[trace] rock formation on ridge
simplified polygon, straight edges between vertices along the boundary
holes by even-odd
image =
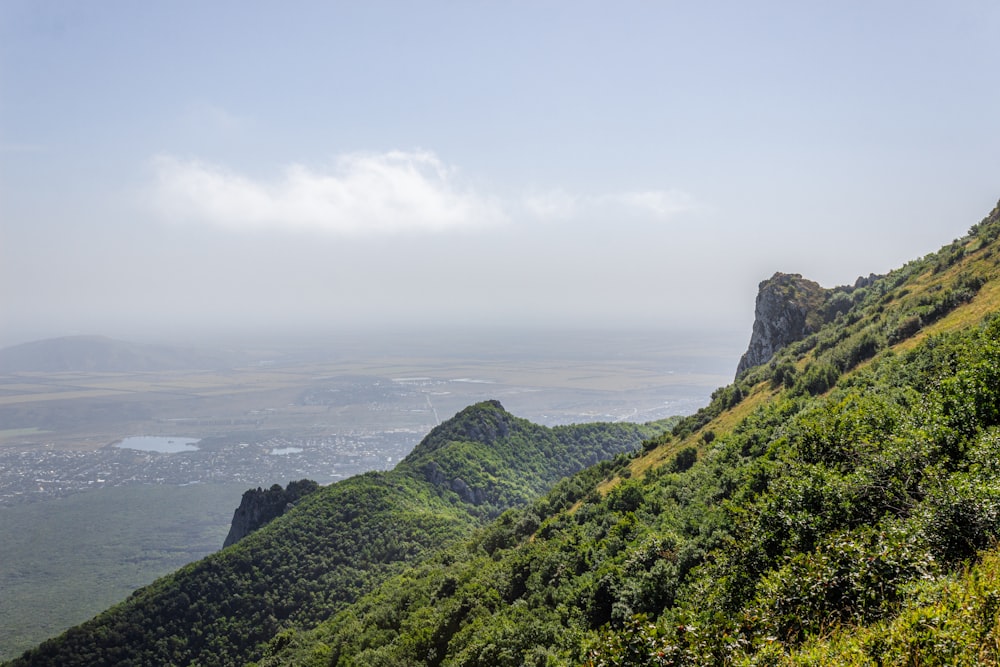
[[[741,358],[737,370],[737,377],[748,369],[767,362],[781,348],[804,337],[818,329],[823,320],[821,308],[830,292],[817,283],[803,278],[800,274],[786,274],[777,272],[770,279],[760,282],[755,308],[755,319],[748,349]]]
[[[286,512],[301,498],[317,490],[320,486],[315,481],[304,479],[296,482],[290,482],[285,490],[276,483],[266,490],[260,488],[250,489],[243,494],[240,506],[235,510],[230,530],[222,547],[227,547]]]

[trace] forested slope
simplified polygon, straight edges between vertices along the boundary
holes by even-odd
[[[25,654],[13,665],[64,665],[243,664],[261,655],[261,644],[285,629],[310,627],[344,607],[405,564],[443,548],[510,507],[530,501],[562,477],[603,458],[635,450],[644,437],[663,432],[668,425],[599,424],[546,428],[508,414],[497,402],[473,405],[432,431],[394,471],[357,476],[311,493],[286,513],[230,547],[134,593],[127,601]]]
[[[20,664],[60,664],[116,662],[238,663],[248,658],[269,665],[499,665],[1000,664],[1000,464],[1000,207],[962,238],[895,271],[842,288],[810,292],[810,326],[765,363],[742,369],[734,383],[715,392],[711,404],[634,453],[584,469],[525,506],[520,504],[553,477],[547,459],[571,456],[570,470],[588,462],[561,432],[528,425],[508,416],[495,402],[474,406],[431,434],[394,473],[367,476],[315,495],[234,547],[138,594],[160,602],[129,603],[27,656]],[[143,632],[154,633],[141,654],[118,655],[116,637],[132,618],[144,618]],[[362,567],[340,561],[338,542],[371,543]],[[596,448],[616,439],[611,426],[589,427]],[[335,554],[318,572],[307,569],[319,554]],[[368,523],[396,522],[382,532],[365,533]],[[155,625],[195,616],[158,634]],[[213,599],[227,606],[199,616]]]
[[[1000,558],[994,546],[1000,527],[1000,210],[995,210],[963,239],[864,286],[830,291],[825,298],[841,302],[822,327],[715,393],[712,404],[645,448],[627,464],[583,470],[528,507],[512,510],[474,536],[391,579],[309,633],[287,633],[270,644],[260,665],[666,665],[741,664],[975,665],[1000,663]]]

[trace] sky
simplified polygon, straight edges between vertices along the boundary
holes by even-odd
[[[1000,200],[1000,2],[984,1],[593,2],[583,1],[272,2],[0,0],[0,344],[76,333],[135,338],[263,333],[476,328],[650,328],[750,332],[757,284],[777,271],[799,273],[829,287],[898,267],[960,237]]]

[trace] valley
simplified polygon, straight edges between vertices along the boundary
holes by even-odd
[[[0,552],[0,577],[6,594],[0,606],[0,625],[8,630],[0,641],[0,659],[9,658],[108,607],[154,579],[220,549],[243,490],[307,478],[326,484],[372,470],[390,470],[438,423],[479,400],[497,398],[513,412],[547,425],[595,421],[643,422],[691,412],[705,404],[712,389],[725,381],[743,336],[695,341],[661,334],[576,335],[553,341],[523,335],[518,345],[484,336],[479,346],[445,337],[438,343],[412,338],[404,348],[381,341],[341,346],[338,360],[323,346],[285,345],[246,354],[240,366],[226,369],[19,371],[0,375],[0,533],[11,537]],[[171,453],[128,448],[129,439],[139,435],[198,439],[193,447]]]
[[[435,341],[413,338],[404,350],[384,341],[338,346],[335,360],[329,348],[281,347],[254,352],[259,358],[233,369],[213,370],[16,372],[0,376],[0,505],[108,487],[143,484],[239,483],[254,486],[308,477],[325,484],[366,470],[391,468],[436,424],[468,405],[486,399],[498,399],[514,413],[544,425],[600,421],[644,422],[689,413],[705,403],[713,389],[724,382],[741,341],[735,336],[700,337],[699,343],[660,332],[604,335],[520,336],[516,348],[507,340],[480,335],[478,345],[444,336]],[[135,451],[114,446],[124,438],[141,435],[198,438],[197,450],[173,454]]]

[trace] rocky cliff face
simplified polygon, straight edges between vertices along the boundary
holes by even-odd
[[[426,480],[435,486],[446,487],[458,494],[463,501],[474,505],[480,505],[487,500],[487,494],[485,490],[480,488],[473,489],[460,477],[448,478],[441,469],[436,462],[432,461],[424,466],[423,471]]]
[[[737,376],[750,368],[767,362],[782,347],[803,338],[818,329],[823,320],[822,308],[830,292],[814,282],[803,278],[800,274],[786,274],[780,272],[760,283],[755,308],[755,316],[750,343],[737,368]]]
[[[235,510],[230,530],[222,547],[227,547],[276,518],[282,515],[304,496],[317,490],[319,486],[317,482],[305,479],[297,482],[290,482],[284,490],[278,483],[266,490],[260,488],[247,490],[243,495],[240,506]]]

